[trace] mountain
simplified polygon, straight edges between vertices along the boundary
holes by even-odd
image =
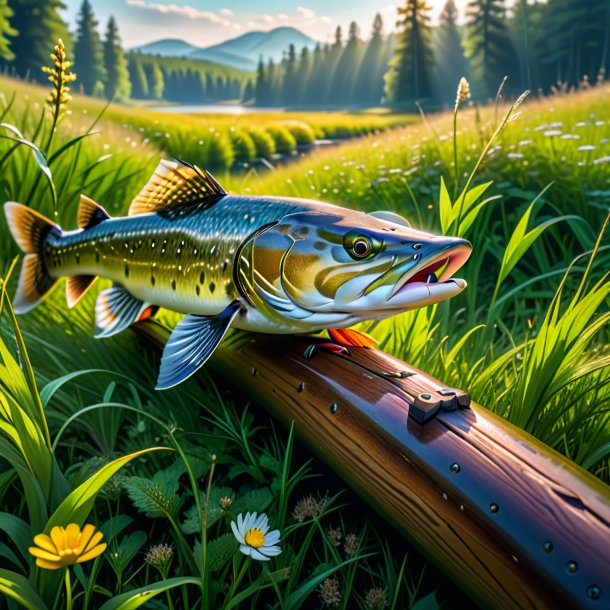
[[[293,43],[299,53],[302,46],[315,47],[316,41],[294,27],[279,27],[267,32],[259,31],[253,31],[212,46],[200,48],[181,40],[169,39],[153,42],[133,49],[145,53],[204,60],[244,70],[255,70],[261,54],[266,62],[270,57],[276,62],[281,61],[283,52]]]
[[[162,39],[136,48],[136,50],[146,54],[181,57],[187,56],[199,48],[181,39]]]

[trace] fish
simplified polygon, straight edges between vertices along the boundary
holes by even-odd
[[[412,228],[406,219],[390,211],[366,213],[319,201],[295,198],[229,195],[208,171],[178,159],[161,161],[150,180],[132,202],[126,217],[111,217],[100,204],[81,194],[75,230],[67,230],[25,205],[7,201],[4,208],[11,235],[25,254],[13,303],[16,313],[24,314],[38,305],[62,277],[66,277],[67,307],[75,307],[99,277],[109,278],[114,284],[98,293],[95,308],[95,338],[108,338],[153,315],[160,306],[184,314],[164,346],[156,389],[168,389],[186,380],[205,364],[231,327],[253,332],[277,334],[309,334],[326,330],[349,341],[349,327],[366,320],[378,320],[453,297],[466,288],[466,281],[452,276],[469,258],[472,248],[466,239],[435,235]]]

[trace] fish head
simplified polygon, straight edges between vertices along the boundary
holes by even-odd
[[[247,249],[247,271],[250,276],[249,288],[269,305],[275,302],[294,305],[301,311],[349,314],[362,320],[384,318],[406,310],[439,302],[458,294],[466,287],[466,281],[452,276],[467,260],[471,252],[471,244],[464,239],[434,235],[411,228],[405,220],[395,214],[383,212],[372,215],[347,210],[339,212],[303,212],[290,214],[252,238]]]

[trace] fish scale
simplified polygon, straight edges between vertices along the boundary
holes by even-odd
[[[77,304],[99,275],[115,282],[98,294],[95,306],[96,338],[106,338],[121,332],[163,307],[185,314],[173,331],[163,353],[157,387],[164,390],[185,380],[206,362],[231,326],[250,331],[270,333],[310,333],[328,329],[333,340],[361,347],[367,341],[346,329],[358,322],[385,318],[409,309],[436,303],[462,292],[467,283],[451,276],[470,257],[471,245],[463,239],[433,235],[411,228],[405,219],[387,210],[368,214],[317,201],[303,199],[228,195],[207,171],[180,161],[162,161],[145,187],[132,202],[127,217],[113,218],[97,203],[82,195],[78,213],[79,230],[67,232],[28,207],[10,201],[4,205],[10,231],[25,254],[14,303],[16,313],[26,313],[41,302],[61,277],[67,277],[66,294],[70,308]]]

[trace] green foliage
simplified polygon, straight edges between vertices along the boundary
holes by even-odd
[[[425,0],[407,0],[405,6],[398,8],[400,31],[395,51],[385,78],[385,92],[387,104],[400,105],[410,100],[417,100],[429,97],[432,92],[429,75],[431,71],[432,59],[431,37],[428,13],[430,9]]]
[[[467,9],[467,31],[464,43],[466,57],[471,61],[472,71],[478,85],[484,95],[491,96],[495,94],[499,82],[503,76],[508,75],[512,84],[515,73],[510,69],[514,66],[513,60],[515,53],[506,23],[506,11],[505,0],[470,0]]]
[[[71,39],[67,28],[59,13],[66,8],[62,0],[11,0],[10,7],[14,14],[10,20],[11,27],[15,29],[18,34],[11,42],[11,50],[15,58],[9,65],[19,76],[33,79],[39,82],[43,82],[47,79],[41,71],[41,66],[47,65],[51,44],[61,38],[68,47]]]
[[[131,87],[126,59],[121,46],[118,30],[114,18],[110,17],[107,28],[106,37],[103,44],[104,58],[104,64],[106,71],[105,94],[108,99],[113,99],[120,102],[126,101],[130,98]]]
[[[78,23],[74,46],[75,66],[78,77],[77,82],[83,89],[86,94],[94,95],[97,87],[98,94],[103,92],[98,83],[102,85],[106,82],[108,76],[104,63],[104,51],[100,37],[97,31],[97,23],[89,0],[83,0],[78,17]]]
[[[11,25],[10,21],[14,14],[12,10],[8,4],[8,0],[0,0],[0,59],[9,61],[14,59],[15,55],[11,49],[11,43],[10,39],[16,36],[17,32]]]

